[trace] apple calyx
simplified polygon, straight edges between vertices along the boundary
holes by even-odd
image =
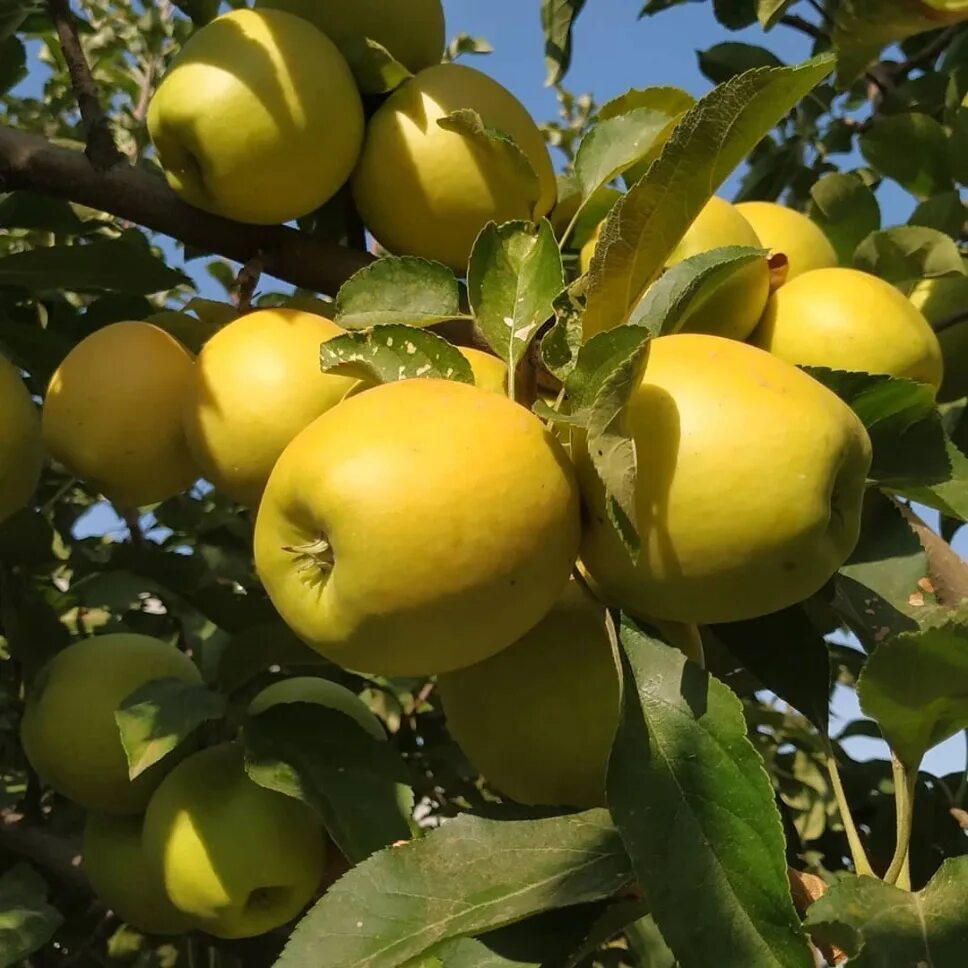
[[[331,544],[325,535],[321,535],[317,540],[303,545],[293,546],[284,546],[283,550],[295,556],[297,560],[297,571],[305,576],[309,573],[316,577],[328,578],[335,564],[335,555]]]

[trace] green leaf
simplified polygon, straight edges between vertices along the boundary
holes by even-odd
[[[628,859],[606,810],[598,809],[579,814],[532,821],[498,821],[462,814],[418,840],[382,851],[351,870],[330,889],[297,926],[277,964],[279,968],[301,968],[309,963],[318,968],[394,968],[430,951],[446,939],[480,934],[543,911],[608,898],[632,879]]]
[[[391,744],[374,738],[349,715],[317,704],[295,702],[275,705],[245,721],[246,773],[259,785],[307,802],[319,814],[331,838],[351,863],[356,863],[397,841],[411,838],[408,820],[414,804],[407,768]]]
[[[608,769],[607,790],[611,813],[629,852],[637,878],[647,889],[652,912],[665,940],[684,968],[709,965],[709,952],[717,952],[717,963],[725,968],[756,967],[811,968],[814,964],[789,893],[783,833],[770,782],[760,758],[747,738],[742,706],[727,687],[685,658],[683,654],[623,622],[620,634],[624,683],[623,710]]]
[[[881,216],[879,204],[873,192],[857,175],[837,172],[825,175],[810,188],[811,201],[808,214],[824,231],[837,253],[839,262],[849,265],[853,260],[854,252],[863,240],[881,227]]]
[[[968,184],[968,107],[959,104],[951,122],[951,132],[948,142],[948,162],[952,176],[959,184],[964,185]]]
[[[174,0],[175,5],[190,18],[196,27],[201,27],[208,23],[216,16],[221,0]]]
[[[184,274],[167,266],[146,247],[121,240],[99,239],[85,244],[53,246],[33,249],[0,258],[0,287],[9,286],[23,287],[32,292],[65,290],[82,292],[113,291],[135,294],[147,294],[170,289],[191,282]]]
[[[796,0],[757,0],[757,18],[760,24],[765,30],[769,30],[775,25],[786,10]]]
[[[919,204],[908,220],[909,224],[931,228],[955,238],[959,237],[966,218],[966,209],[957,190],[930,197]]]
[[[217,673],[221,688],[228,693],[235,691],[274,665],[285,667],[315,667],[331,665],[326,659],[299,639],[280,619],[269,622],[246,627],[232,637],[220,653]]]
[[[584,329],[588,336],[621,324],[641,298],[676,245],[713,193],[765,134],[833,68],[831,57],[820,57],[796,67],[758,69],[736,77],[712,91],[685,113],[645,176],[616,203],[605,222],[591,266]]]
[[[83,221],[77,214],[71,204],[63,200],[19,190],[8,195],[0,201],[0,227],[7,228],[37,229],[66,234],[83,234],[97,229],[102,223],[96,220]]]
[[[0,42],[5,41],[15,33],[29,16],[40,13],[45,9],[42,0],[0,0]],[[0,53],[4,49],[0,47]]]
[[[381,258],[352,275],[340,288],[335,305],[335,321],[347,329],[359,329],[391,323],[413,326],[426,326],[445,321],[460,315],[458,282],[452,271],[442,264],[411,256]]]
[[[27,63],[26,50],[22,42],[14,36],[9,36],[5,39],[0,40],[0,96],[5,94],[25,77],[27,73]]]
[[[584,6],[586,0],[542,0],[541,11],[541,22],[545,39],[545,61],[547,69],[546,85],[550,86],[561,82],[570,67],[572,48],[572,32],[574,23]]]
[[[574,368],[570,371],[564,381],[573,415],[587,415],[607,380],[630,356],[639,352],[650,337],[650,333],[643,327],[624,326],[616,329],[597,334],[579,348]]]
[[[451,63],[464,55],[484,55],[493,53],[494,47],[483,37],[476,37],[462,31],[450,41],[445,52],[444,60]]]
[[[458,350],[444,339],[429,331],[405,325],[380,325],[367,330],[342,334],[320,345],[321,370],[326,371],[337,371],[363,379],[390,382],[414,378],[442,378],[467,383],[474,383],[470,363]]]
[[[194,732],[202,723],[221,718],[225,711],[225,699],[201,683],[172,679],[158,679],[146,683],[126,698],[115,714],[128,764],[130,778],[134,779],[174,750]]]
[[[581,277],[558,296],[553,304],[556,319],[554,324],[543,338],[541,345],[542,361],[549,371],[563,381],[574,367],[583,340],[582,323],[585,305],[585,277]]]
[[[752,69],[763,67],[780,67],[784,64],[775,54],[763,47],[739,42],[726,42],[717,44],[705,51],[698,53],[699,70],[715,84],[723,83],[736,75]]]
[[[957,246],[949,236],[935,229],[913,225],[896,227],[872,233],[857,248],[854,257],[855,268],[875,274],[892,283],[901,283],[911,279],[964,273],[964,267]]]
[[[389,93],[413,76],[409,69],[395,59],[386,47],[368,37],[355,37],[346,39],[341,43],[340,48],[352,71],[358,86],[364,95],[379,95]]]
[[[477,326],[490,346],[508,365],[511,373],[525,354],[538,328],[554,314],[553,302],[565,285],[560,253],[550,223],[544,219],[538,224],[518,221],[502,224],[488,223],[477,238],[470,259],[467,281],[468,295]],[[508,384],[513,396],[513,378]]]
[[[858,695],[865,714],[876,719],[885,738],[909,770],[916,770],[927,751],[968,726],[968,627],[958,624],[948,624],[939,627],[904,633],[881,643],[869,658],[858,682]]]
[[[630,951],[636,955],[639,968],[677,968],[677,960],[666,944],[655,922],[654,917],[650,914],[631,925],[625,932]]]
[[[947,135],[942,125],[928,115],[919,113],[906,113],[877,117],[871,127],[860,136],[859,145],[862,154],[869,164],[882,175],[895,181],[912,194],[921,199],[952,189],[947,160]]]
[[[28,864],[17,864],[0,875],[0,965],[9,966],[20,964],[30,955],[48,943],[63,922],[61,914],[47,903],[49,888],[40,876]]]
[[[808,909],[805,925],[815,940],[841,948],[849,955],[851,968],[898,968],[902,966],[929,966],[933,968],[962,968],[968,944],[968,920],[965,916],[965,899],[968,894],[968,856],[946,859],[924,889],[916,893],[907,892],[871,877],[844,876]]]

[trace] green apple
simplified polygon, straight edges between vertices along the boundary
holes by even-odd
[[[425,378],[385,384],[351,397],[316,420],[293,440],[275,465],[258,512],[254,546],[257,571],[280,615],[301,639],[344,667],[386,675],[434,674],[478,662],[513,643],[551,608],[568,579],[577,551],[580,527],[577,488],[567,455],[537,417],[508,398],[468,384]]]
[[[877,277],[851,268],[827,268],[804,273],[774,292],[761,322],[750,339],[754,344],[791,363],[889,375],[919,381],[936,389],[941,385],[943,368],[939,342],[927,320],[897,288]]]
[[[838,262],[836,251],[821,228],[803,213],[779,204],[761,201],[736,204],[735,208],[751,225],[763,246],[775,254],[785,255],[788,264],[786,282],[808,271],[836,266]]]
[[[161,882],[147,866],[142,841],[142,816],[116,816],[93,813],[88,815],[85,825],[82,850],[82,865],[95,893],[106,906],[128,925],[150,934],[169,935],[186,933],[196,926],[194,920],[172,906]]]
[[[25,505],[33,494],[39,478],[43,460],[43,449],[38,412],[17,369],[4,357],[0,355],[0,522]]]
[[[396,89],[370,119],[363,151],[352,181],[354,198],[364,223],[380,244],[392,253],[414,255],[443,262],[463,276],[476,238],[486,223],[541,218],[552,210],[557,192],[555,175],[544,137],[525,108],[510,92],[482,72],[457,64],[443,64],[425,69]],[[538,176],[535,186],[507,146],[483,136],[442,128],[438,122],[457,111],[469,109],[478,113],[485,127],[511,136]]]
[[[624,423],[636,446],[638,461],[633,503],[642,551],[634,562],[607,515],[604,489],[590,459],[585,441],[577,434],[572,447],[588,512],[582,548],[582,563],[610,600],[635,615],[698,624],[743,620],[781,609],[813,595],[845,561],[857,542],[866,475],[871,461],[871,444],[861,420],[837,396],[796,367],[744,343],[704,334],[678,334],[653,339],[637,384],[623,413]]]
[[[445,42],[445,21],[442,0],[304,0],[258,0],[256,7],[281,9],[304,18],[321,30],[341,48],[351,55],[350,45],[358,45],[366,38],[377,42],[413,73],[440,62]]]
[[[324,872],[328,844],[317,816],[305,803],[257,785],[244,771],[244,750],[238,743],[228,743],[197,752],[180,763],[161,783],[148,805],[144,823],[143,841],[149,872],[160,880],[175,907],[196,919],[203,930],[219,938],[245,938],[265,933],[295,918],[317,892]]]
[[[351,71],[335,44],[305,20],[283,11],[238,9],[225,14],[197,31],[186,43],[152,98],[147,115],[148,129],[171,189],[192,205],[238,221],[260,224],[283,222],[312,212],[332,197],[351,175],[361,148],[364,128],[362,104]]]
[[[354,719],[365,731],[378,740],[386,740],[386,735],[382,723],[355,693],[335,682],[317,677],[306,676],[283,679],[271,684],[260,692],[251,700],[248,712],[255,716],[273,706],[284,703],[314,703],[343,713]]]
[[[968,276],[959,275],[918,280],[909,287],[907,293],[912,304],[925,316],[938,337],[943,359],[943,379],[938,395],[939,402],[949,402],[968,395]],[[956,318],[963,313],[965,318]]]
[[[171,645],[151,637],[129,633],[114,633],[81,640],[58,653],[38,676],[29,693],[21,727],[22,742],[29,761],[38,774],[58,792],[90,810],[114,814],[140,813],[157,785],[176,760],[172,753],[131,781],[115,713],[127,697],[150,680],[177,679],[187,682],[201,682],[200,674],[190,658]]]

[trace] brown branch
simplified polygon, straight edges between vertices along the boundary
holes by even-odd
[[[823,29],[809,21],[797,15],[790,14],[781,17],[779,23],[797,30],[802,33],[818,41],[829,42],[830,39],[828,35]]]
[[[262,261],[260,253],[256,253],[252,258],[245,263],[238,273],[233,288],[233,302],[241,314],[250,313],[252,300],[262,272]]]
[[[105,170],[123,162],[123,157],[114,140],[109,121],[101,107],[98,90],[80,42],[74,17],[70,9],[69,0],[47,0],[48,10],[53,21],[63,55],[65,59],[85,130],[87,143],[86,152],[91,163],[97,170]]]
[[[72,888],[88,892],[89,888],[86,876],[78,865],[79,852],[76,846],[50,833],[43,828],[31,825],[17,815],[8,814],[0,818],[0,848],[27,860]]]
[[[893,69],[893,73],[905,77],[914,70],[924,68],[933,62],[952,42],[958,31],[958,26],[952,26],[940,32],[938,36],[919,51]]]
[[[895,500],[895,504],[918,537],[927,557],[930,575],[934,592],[939,603],[944,606],[953,606],[968,597],[968,564],[934,531],[918,516],[909,505]]]
[[[368,254],[318,239],[286,226],[260,226],[238,223],[210,214],[181,202],[162,179],[124,163],[103,171],[96,170],[82,152],[56,146],[41,137],[0,125],[0,191],[22,190],[69,200],[135,223],[210,253],[215,253],[244,264],[260,252],[265,273],[306,289],[333,294],[351,274],[373,261]]]

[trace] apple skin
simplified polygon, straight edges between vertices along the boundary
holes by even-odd
[[[939,402],[950,402],[968,395],[968,318],[942,328],[938,325],[958,313],[968,313],[968,276],[953,275],[919,280],[910,286],[907,294],[910,301],[925,317],[935,331],[940,345],[943,359],[943,379],[938,395]]]
[[[17,369],[0,354],[0,523],[27,504],[36,489],[43,463],[44,453],[41,436],[39,414]]]
[[[459,352],[467,359],[471,366],[476,387],[505,396],[508,391],[508,369],[503,360],[486,352],[466,347],[459,347]]]
[[[910,379],[938,388],[941,384],[943,369],[941,348],[930,324],[897,288],[874,276],[851,268],[827,268],[805,273],[782,286],[772,294],[761,322],[751,338],[752,343],[791,363],[881,374]]]
[[[785,255],[788,261],[787,282],[808,271],[838,266],[837,254],[823,230],[807,216],[798,211],[772,202],[754,201],[737,204],[734,208],[747,220],[758,236],[762,245],[773,252]]]
[[[606,763],[619,716],[619,680],[605,623],[605,608],[573,579],[551,611],[517,642],[483,662],[440,676],[438,686],[449,730],[472,764],[500,791],[518,802],[536,805],[565,805],[586,808],[604,805]]]
[[[514,642],[551,608],[567,580],[577,552],[580,528],[578,498],[573,471],[560,445],[533,414],[506,398],[470,385],[436,379],[414,379],[382,385],[347,400],[312,423],[289,445],[275,466],[258,513],[255,532],[255,566],[277,610],[297,636],[343,667],[386,675],[431,675],[480,661]]]
[[[386,733],[381,722],[358,696],[348,689],[330,680],[311,676],[285,678],[269,685],[252,699],[248,708],[249,715],[258,715],[273,706],[285,703],[314,703],[343,713],[355,720],[365,731],[378,740],[386,740]]]
[[[188,488],[200,475],[188,449],[182,427],[181,406],[193,379],[194,360],[182,344],[157,326],[140,322],[119,322],[97,330],[74,347],[55,372],[48,386],[42,417],[43,438],[49,452],[73,474],[99,488],[106,497],[123,508],[135,508],[164,500]]]
[[[655,339],[623,417],[639,453],[635,501],[642,550],[636,565],[606,516],[604,491],[581,435],[573,437],[573,453],[588,513],[582,548],[583,565],[609,599],[634,615],[697,624],[737,621],[773,612],[804,599],[818,590],[844,562],[857,542],[865,481],[871,459],[870,441],[860,420],[837,396],[797,368],[747,344],[703,334],[678,334]]]
[[[265,933],[295,918],[316,893],[324,872],[328,847],[320,822],[307,804],[258,785],[245,773],[243,748],[237,743],[227,743],[197,752],[180,763],[163,781],[147,806],[142,839],[149,872],[160,880],[174,906],[197,920],[201,929],[221,939],[246,938]]]
[[[125,923],[148,934],[171,935],[187,933],[196,926],[193,919],[176,909],[171,903],[160,880],[149,870],[145,860],[142,842],[142,816],[116,816],[93,813],[88,815],[84,829],[82,852],[82,866],[96,895]]]
[[[349,43],[357,43],[366,38],[376,41],[413,73],[440,62],[445,44],[445,18],[441,0],[355,0],[351,3],[339,0],[259,0],[255,8],[275,8],[303,17],[324,33],[342,49]]]
[[[369,121],[364,147],[352,181],[353,195],[363,221],[380,244],[392,253],[413,255],[440,261],[463,276],[476,237],[487,223],[539,219],[552,210],[558,188],[548,150],[539,129],[522,104],[500,84],[475,69],[456,64],[441,64],[424,70],[397,88]],[[479,114],[485,126],[510,135],[529,160],[539,178],[539,195],[534,199],[529,184],[497,148],[481,140],[439,127],[438,120],[460,109],[472,109]]]
[[[266,309],[247,314],[223,327],[208,341],[200,352],[181,414],[187,443],[204,476],[225,494],[248,507],[256,509],[275,461],[300,430],[338,403],[357,382],[354,378],[319,371],[319,345],[345,332],[340,326],[317,314],[288,309]]]
[[[197,668],[189,657],[169,644],[147,636],[129,633],[115,633],[92,637],[73,644],[56,655],[42,671],[30,690],[21,727],[21,737],[26,756],[35,770],[53,789],[89,810],[113,814],[131,814],[141,812],[158,783],[177,760],[177,753],[170,754],[132,781],[128,775],[128,766],[114,714],[124,700],[148,681],[173,678],[188,682],[202,681]]]
[[[335,43],[303,19],[282,11],[239,9],[217,18],[191,36],[154,94],[147,113],[147,127],[170,186],[184,201],[213,213],[246,223],[275,224],[308,214],[327,202],[349,178],[360,152],[364,129],[362,104],[351,71]]]

